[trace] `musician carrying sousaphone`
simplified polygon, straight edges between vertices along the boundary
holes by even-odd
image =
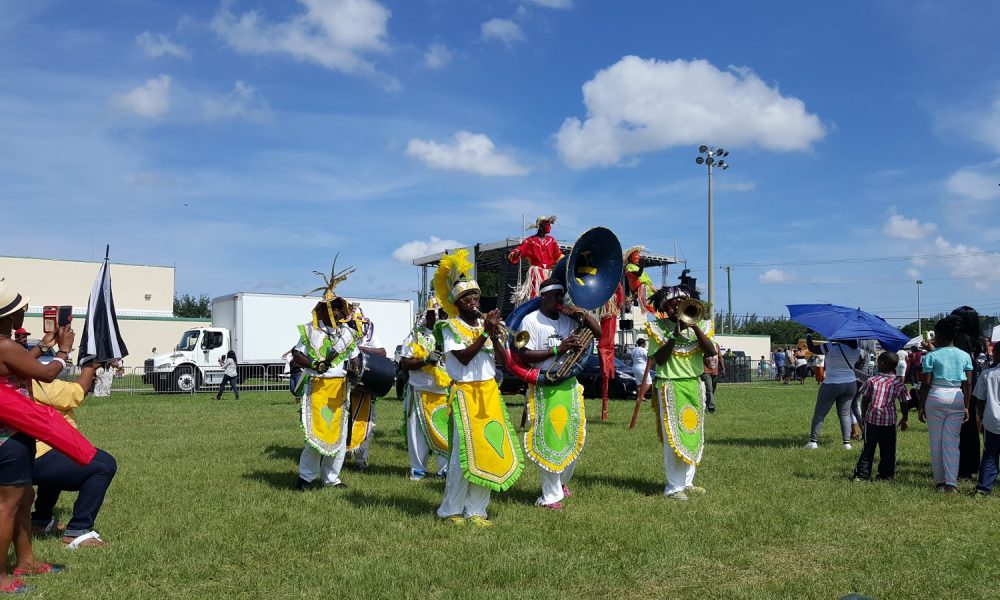
[[[347,448],[351,385],[347,377],[349,365],[355,372],[359,368],[360,356],[358,345],[361,336],[346,324],[352,313],[350,303],[334,293],[334,288],[346,279],[353,269],[346,269],[337,273],[335,260],[329,277],[317,272],[324,280],[324,286],[313,291],[323,291],[323,297],[312,310],[312,322],[298,326],[299,341],[292,351],[292,361],[303,369],[302,384],[298,392],[301,396],[301,421],[305,437],[305,446],[300,456],[297,489],[301,491],[308,490],[319,476],[324,485],[334,487],[347,487],[339,478]]]
[[[576,461],[584,445],[586,434],[586,422],[582,387],[574,376],[555,382],[545,376],[552,373],[553,379],[560,379],[554,371],[561,362],[560,357],[589,348],[589,344],[577,330],[582,323],[592,335],[591,340],[601,336],[601,327],[595,318],[580,307],[565,304],[566,286],[560,278],[549,278],[541,283],[539,308],[525,315],[520,324],[520,331],[527,333],[528,341],[518,352],[522,363],[538,369],[541,374],[537,383],[529,384],[527,395],[529,426],[524,439],[526,452],[529,458],[539,466],[542,494],[536,501],[536,505],[555,510],[561,509],[563,499],[570,494],[567,485],[574,472]]]
[[[715,356],[717,350],[713,341],[714,329],[711,320],[700,320],[704,315],[704,307],[696,300],[697,292],[683,286],[663,287],[650,299],[658,312],[667,314],[667,318],[646,322],[649,341],[649,355],[655,368],[653,408],[657,416],[657,431],[663,446],[665,475],[667,482],[664,493],[670,499],[687,501],[689,493],[705,494],[705,489],[693,484],[696,466],[700,463],[704,447],[703,426],[706,396],[702,376],[704,356]]]

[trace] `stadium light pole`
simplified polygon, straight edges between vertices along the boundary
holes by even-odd
[[[920,300],[920,296],[921,286],[924,282],[921,280],[916,280],[917,294],[917,314],[918,332],[918,336],[922,336],[921,308]]]
[[[728,156],[729,152],[721,148],[716,148],[702,144],[699,148],[699,154],[695,160],[698,165],[706,164],[708,179],[708,289],[709,318],[714,322],[715,307],[714,294],[714,247],[713,172],[715,168],[726,170],[730,167],[728,162],[722,159]]]

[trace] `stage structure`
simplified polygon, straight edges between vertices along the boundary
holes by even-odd
[[[467,246],[475,271],[474,275],[480,286],[482,294],[480,303],[483,313],[499,306],[503,319],[515,308],[512,299],[514,290],[527,275],[528,263],[524,259],[517,264],[511,264],[506,257],[522,242],[521,238],[509,238],[504,240]],[[634,342],[636,334],[644,328],[645,316],[638,307],[624,307],[618,334],[618,353],[623,355]],[[430,291],[433,272],[442,256],[459,248],[414,259],[412,263],[421,269],[420,284],[420,306],[426,306],[426,298]],[[670,265],[679,263],[675,257],[642,251],[640,263],[656,282],[655,272],[660,272],[659,285],[666,285]],[[558,241],[563,253],[568,254],[573,245],[564,241]]]

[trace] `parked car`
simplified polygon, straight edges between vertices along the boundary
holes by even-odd
[[[634,399],[637,393],[637,383],[630,366],[615,357],[615,378],[609,381],[608,390],[609,398]],[[600,357],[596,354],[591,354],[585,360],[583,369],[577,379],[584,388],[584,396],[590,398],[602,398],[602,387],[600,363]]]

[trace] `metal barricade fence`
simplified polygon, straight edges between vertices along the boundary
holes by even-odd
[[[217,392],[223,376],[223,368],[217,367],[198,370],[192,367],[179,367],[163,377],[144,366],[121,368],[113,380],[111,388],[112,393],[141,394],[188,394]],[[271,365],[243,365],[238,367],[238,375],[237,386],[240,391],[288,391],[288,377],[281,366]],[[79,367],[71,366],[64,370],[59,378],[68,381],[77,381],[79,377]],[[233,393],[227,383],[226,391]]]

